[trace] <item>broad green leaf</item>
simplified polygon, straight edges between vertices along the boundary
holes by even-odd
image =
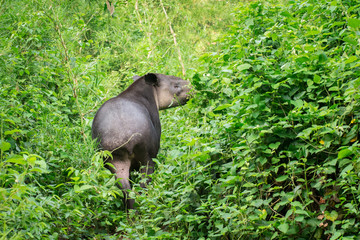
[[[300,57],[299,57],[295,59],[295,61],[301,64],[302,63],[309,61],[309,58],[304,56]]]
[[[334,240],[341,239],[339,238],[343,235],[341,231],[336,231],[331,237],[329,240]],[[346,238],[341,238],[344,239]],[[350,237],[349,239],[351,239]]]
[[[303,106],[303,101],[300,99],[296,99],[298,100],[291,101],[291,102],[295,107],[300,108]]]
[[[41,167],[41,168],[45,170],[46,168],[47,170],[47,164],[45,160],[41,159],[42,160],[36,160],[36,162],[35,163]]]
[[[256,82],[254,85],[254,89],[255,89],[263,85],[263,83],[261,82]]]
[[[10,124],[16,125],[16,124],[13,120],[9,119],[6,119],[3,121],[7,122],[12,123]]]
[[[265,202],[261,199],[257,199],[253,201],[252,200],[251,205],[256,207],[257,208],[258,208],[263,205],[263,202]]]
[[[278,228],[281,232],[286,233],[289,229],[289,225],[286,223],[282,223],[284,224],[280,224],[278,227]]]
[[[249,27],[250,26],[254,25],[254,20],[251,18],[249,18],[245,20],[245,25]]]
[[[7,159],[6,162],[14,163],[24,165],[26,164],[26,162],[23,157],[19,156],[14,156],[12,157]]]
[[[232,104],[223,104],[225,105],[221,105],[214,109],[213,111],[218,111],[228,108],[232,106]]]
[[[277,142],[275,143],[271,143],[269,146],[269,148],[273,149],[277,149],[279,147],[280,143],[281,142]]]
[[[337,164],[338,158],[337,160],[336,158],[332,160],[327,162],[326,163],[325,165],[335,166]]]
[[[93,188],[93,186],[89,185],[82,185],[79,189],[80,192],[84,191],[88,189]]]
[[[292,17],[292,16],[288,11],[284,11],[280,13],[282,16],[288,17]]]
[[[275,164],[279,162],[280,160],[280,158],[272,158],[272,161],[271,159],[272,164]]]
[[[232,70],[225,67],[224,68],[223,67],[221,71],[223,72],[232,74],[234,72]]]
[[[351,63],[357,60],[358,58],[355,56],[351,56],[344,62],[348,64],[349,63]]]
[[[318,84],[321,82],[321,77],[317,75],[314,75],[313,81]]]
[[[342,159],[351,155],[352,153],[352,151],[348,149],[344,149],[340,151],[339,151],[338,155],[338,159]]]
[[[309,36],[316,35],[320,34],[320,31],[316,30],[310,30],[312,31],[308,31],[305,35],[305,36]]]
[[[343,177],[345,177],[347,173],[351,171],[354,167],[353,168],[353,164],[350,164],[344,168],[341,172],[340,175]]]
[[[248,142],[251,143],[256,139],[259,137],[259,136],[255,134],[252,134],[246,137]]]
[[[333,210],[333,211],[330,212],[332,213],[326,212],[325,213],[325,218],[333,222],[338,218],[338,214],[337,212]]]
[[[348,20],[348,25],[351,27],[356,28],[360,26],[360,19],[351,18],[349,19]]]
[[[72,180],[77,181],[81,178],[79,177],[71,177]]]
[[[13,129],[15,130],[5,131],[4,134],[6,135],[10,135],[14,133],[21,133],[22,131],[18,129]]]
[[[270,240],[277,239],[278,235],[278,232],[275,232],[272,236]]]
[[[320,53],[318,57],[319,63],[322,63],[327,61],[327,59],[328,59],[326,54],[324,53]]]
[[[343,40],[353,45],[357,45],[357,43],[358,43],[356,39],[353,39],[355,38],[351,35],[349,36],[347,36],[343,38]]]
[[[287,219],[292,215],[293,215],[294,212],[293,209],[289,209],[286,213],[285,215],[285,219]]]
[[[277,182],[281,182],[286,180],[287,178],[288,180],[288,175],[285,175],[281,176],[277,178],[276,179]]]
[[[295,201],[291,203],[291,207],[292,206],[296,208],[302,209],[304,207],[302,203],[298,201]],[[299,188],[302,186],[300,185],[298,186],[296,187]],[[294,191],[295,193],[295,188]]]
[[[335,86],[330,88],[329,87],[329,91],[339,91],[339,87]]]
[[[43,169],[36,167],[32,168],[31,167],[30,172],[35,172],[44,173]]]
[[[345,158],[345,159],[340,160],[342,161],[338,161],[339,167],[342,168],[346,165],[350,164],[353,162],[349,159]]]
[[[244,184],[243,183],[243,187],[244,187],[252,188],[256,185],[250,182],[248,182]]]
[[[0,141],[0,150],[4,152],[5,151],[9,150],[11,148],[11,144],[5,141],[1,141],[0,139],[1,143]]]
[[[305,215],[309,217],[309,215],[307,211],[300,209],[298,209],[294,211],[296,212],[294,213],[298,214]]]
[[[29,156],[26,158],[26,159],[30,165],[30,166],[34,166],[37,158],[33,155]]]
[[[237,68],[239,71],[246,70],[252,67],[251,66],[250,64],[241,64],[243,65],[239,65]]]
[[[312,80],[308,79],[307,82],[307,83],[309,87],[313,86],[313,82],[314,83]]]

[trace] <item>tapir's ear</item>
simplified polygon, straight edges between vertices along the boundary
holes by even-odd
[[[140,76],[136,75],[134,76],[133,77],[134,82],[135,81],[139,79],[140,78],[142,78]]]
[[[145,75],[145,81],[146,83],[154,86],[158,86],[158,79],[156,75],[157,74],[151,73],[149,73]]]

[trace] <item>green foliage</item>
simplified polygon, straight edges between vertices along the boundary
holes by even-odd
[[[286,2],[190,1],[116,1],[113,16],[107,10],[105,2],[83,1],[63,1],[59,3],[39,0],[30,2],[18,1],[2,1],[0,12],[0,225],[0,239],[118,239],[122,236],[131,239],[358,239],[359,227],[360,146],[359,142],[360,96],[359,55],[360,5],[355,1],[290,1]],[[161,112],[163,130],[161,147],[152,184],[146,189],[140,189],[137,173],[133,175],[134,190],[129,194],[135,197],[139,208],[128,215],[123,211],[122,195],[109,171],[104,168],[102,160],[106,152],[96,152],[90,136],[91,123],[94,113],[103,102],[129,85],[133,75],[152,71],[182,76],[183,69],[195,88],[194,98],[185,106]],[[168,25],[175,31],[176,46]]]
[[[221,50],[201,57],[199,70],[192,80],[199,93],[190,107],[201,106],[191,117],[197,116],[198,120],[194,128],[186,129],[182,133],[191,153],[181,157],[197,162],[192,166],[203,165],[207,169],[199,171],[203,180],[190,180],[195,186],[199,206],[187,214],[196,215],[188,228],[192,238],[200,238],[202,233],[207,232],[206,237],[262,239],[326,239],[354,239],[358,236],[359,182],[359,109],[359,33],[358,17],[360,6],[352,1],[316,1],[293,1],[285,4],[256,2],[242,5],[236,15],[237,20],[220,42]],[[185,219],[183,228],[187,227]]]

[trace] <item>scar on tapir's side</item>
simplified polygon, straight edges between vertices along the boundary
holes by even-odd
[[[107,150],[112,152],[112,158],[106,159],[106,162],[111,163],[112,167],[106,164],[107,168],[115,175],[124,194],[124,204],[127,209],[134,209],[134,199],[129,198],[128,190],[131,189],[129,179],[131,170],[139,170],[145,176],[154,172],[155,162],[151,159],[156,157],[160,146],[161,126],[159,116],[159,110],[173,107],[185,104],[189,98],[190,85],[189,82],[177,77],[154,73],[149,73],[142,77],[134,76],[134,82],[128,88],[117,96],[105,102],[97,112],[94,118],[92,126],[92,138],[97,139],[100,149]],[[147,176],[147,183],[152,180]],[[140,184],[144,188],[146,184]]]

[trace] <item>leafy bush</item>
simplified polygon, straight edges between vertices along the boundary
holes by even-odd
[[[183,192],[190,188],[198,206],[192,208],[186,205],[179,209],[187,209],[187,217],[179,219],[191,238],[205,237],[231,239],[243,238],[290,239],[355,239],[359,231],[358,217],[359,201],[359,113],[359,34],[360,21],[358,17],[360,6],[352,1],[293,1],[283,4],[256,2],[242,5],[236,15],[238,20],[220,42],[222,50],[202,56],[198,73],[193,77],[193,83],[199,92],[191,108],[198,104],[196,127],[187,130],[185,140],[192,153],[181,157],[195,162],[192,167],[201,175],[193,178],[191,174],[187,180],[191,182],[178,191]]]

